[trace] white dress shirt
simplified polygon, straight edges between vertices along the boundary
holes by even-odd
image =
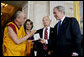
[[[47,27],[48,31],[47,29],[48,35],[48,41],[47,39],[45,44],[48,44],[48,42],[50,34],[50,27]],[[44,28],[43,31],[43,40],[45,36],[44,37],[45,33],[45,29],[47,28]]]
[[[65,15],[61,20],[61,24],[62,24],[65,18]]]

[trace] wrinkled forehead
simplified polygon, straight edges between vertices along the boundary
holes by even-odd
[[[22,12],[17,16],[24,17],[25,17],[25,13],[23,12]]]
[[[22,15],[25,15],[25,13],[23,12],[19,13]]]

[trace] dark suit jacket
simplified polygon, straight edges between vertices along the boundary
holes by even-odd
[[[64,21],[62,23],[59,36],[57,36],[57,27],[58,23],[56,24],[54,28],[55,34],[55,41],[54,42],[56,43],[55,46],[56,53],[54,53],[58,56],[68,56],[72,54],[72,52],[77,52],[79,55],[79,53],[81,46],[81,35],[79,25],[76,19],[72,17],[71,18],[67,17],[65,17]]]
[[[48,50],[53,50],[53,44],[54,46],[53,42],[54,38],[53,39],[54,33],[54,32],[53,28],[50,28],[50,33],[48,42],[47,47],[48,45]],[[41,51],[44,49],[42,48],[43,46],[44,45],[38,42],[35,42],[36,48],[36,49],[39,53],[44,51]],[[43,38],[43,28],[39,30],[38,29],[36,33],[39,33],[40,37]]]

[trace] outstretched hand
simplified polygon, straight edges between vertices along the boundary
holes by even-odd
[[[46,42],[46,40],[45,39],[41,39],[40,43],[41,42],[43,44],[47,43]]]

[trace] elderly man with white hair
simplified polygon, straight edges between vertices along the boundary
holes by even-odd
[[[41,40],[36,43],[36,46],[37,50],[36,48],[37,52],[37,56],[47,56],[51,55],[52,51],[53,51],[53,47],[51,46],[53,46],[53,42],[54,38],[53,39],[54,33],[53,28],[50,27],[51,19],[50,20],[49,16],[45,16],[45,18],[44,16],[42,21],[43,21],[44,28],[43,28],[39,30],[38,29],[36,33],[39,33]]]

